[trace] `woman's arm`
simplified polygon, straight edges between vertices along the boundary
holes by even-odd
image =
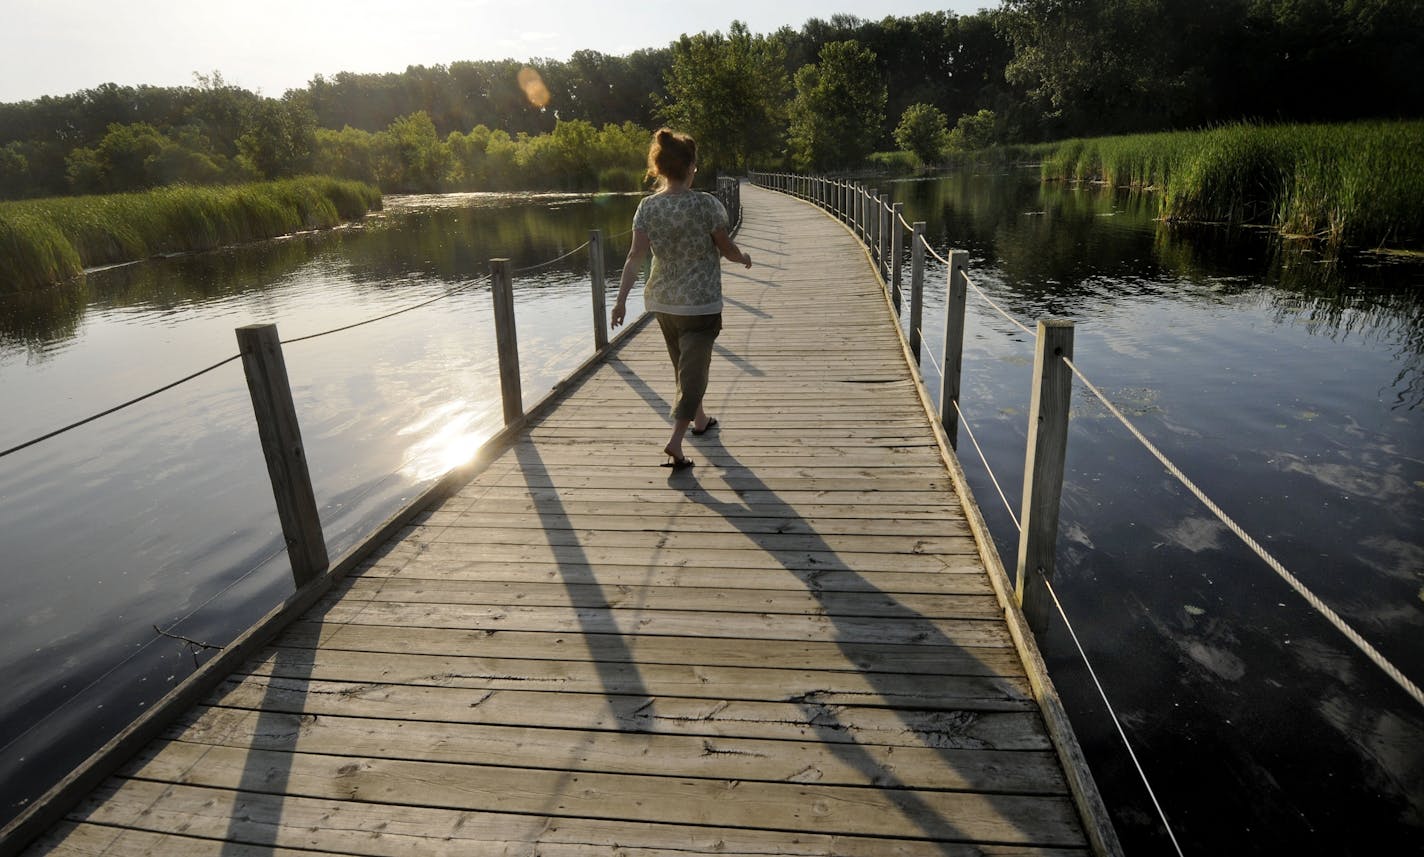
[[[723,258],[742,264],[749,269],[752,264],[750,256],[741,250],[732,240],[724,227],[719,227],[712,232],[713,241]]]
[[[622,271],[619,292],[611,316],[611,325],[615,329],[624,322],[626,315],[626,299],[636,281],[638,273],[650,251],[650,240],[647,232],[635,229],[631,246]]]

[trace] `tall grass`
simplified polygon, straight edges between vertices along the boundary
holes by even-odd
[[[1050,180],[1099,181],[1114,185],[1160,189],[1160,215],[1167,220],[1269,225],[1287,234],[1317,237],[1332,246],[1420,245],[1424,240],[1424,147],[1424,120],[1273,126],[1237,124],[1196,132],[1176,132],[1060,141],[1042,163],[1043,177]]]
[[[331,227],[381,207],[380,191],[364,183],[321,177],[309,177],[270,182],[228,186],[171,186],[140,193],[52,198],[0,203],[0,290],[15,291],[71,278],[87,267],[136,260],[160,254],[211,249],[225,245],[264,239],[302,230]]]

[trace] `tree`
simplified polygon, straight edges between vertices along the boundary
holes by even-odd
[[[947,141],[947,117],[936,107],[923,103],[915,103],[906,108],[894,132],[894,139],[902,150],[912,153],[923,164],[929,165],[940,161]]]
[[[244,132],[237,141],[242,162],[257,175],[268,179],[290,176],[306,171],[310,166],[315,144],[316,121],[314,114],[299,102],[268,99],[257,105],[249,118]]]
[[[948,135],[947,144],[950,149],[958,151],[973,151],[986,148],[999,141],[998,121],[993,111],[985,108],[974,114],[967,114],[960,117],[954,129]]]
[[[441,189],[451,163],[450,149],[438,136],[433,120],[425,112],[418,112],[394,121],[383,135],[393,150],[401,173],[398,180],[383,179],[383,186],[389,184],[407,190],[431,192]]]
[[[699,157],[708,174],[714,169],[744,170],[750,163],[776,154],[781,147],[787,79],[784,64],[784,47],[774,39],[751,35],[744,23],[734,21],[727,35],[702,33],[691,37],[684,35],[673,47],[672,65],[665,75],[668,99],[658,112],[663,121],[690,134],[699,142]]]
[[[796,96],[792,104],[789,139],[793,161],[799,169],[823,169],[858,165],[876,148],[882,138],[887,89],[879,74],[874,53],[852,41],[828,43],[820,52],[819,63],[803,66],[796,74]]]

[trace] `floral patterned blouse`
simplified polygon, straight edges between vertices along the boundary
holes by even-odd
[[[644,293],[644,303],[647,310],[677,315],[708,315],[722,312],[720,254],[711,237],[712,231],[728,225],[728,215],[720,201],[706,193],[686,191],[671,193],[660,193],[644,198],[634,214],[633,227],[648,233],[653,255],[652,268]]]

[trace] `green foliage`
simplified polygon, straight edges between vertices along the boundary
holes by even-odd
[[[928,165],[938,164],[947,145],[947,118],[943,112],[930,104],[916,103],[906,108],[894,132],[895,142],[902,150],[913,154],[920,163]]]
[[[954,129],[947,134],[947,145],[952,151],[970,151],[988,148],[998,142],[1001,136],[998,127],[998,120],[993,111],[985,108],[972,115],[966,114],[959,118]]]
[[[995,19],[1000,32],[1014,48],[1005,79],[1018,88],[1043,136],[1057,137],[1200,126],[1254,117],[1306,120],[1335,120],[1374,116],[1420,115],[1424,110],[1424,5],[1414,0],[1018,0],[1005,0]]]
[[[532,189],[561,190],[593,190],[608,187],[620,190],[636,190],[641,184],[651,132],[632,123],[595,128],[583,120],[560,121],[551,133],[531,136],[521,133],[514,138],[504,131],[477,126],[468,133],[454,132],[439,140],[432,119],[421,113],[398,119],[387,130],[371,133],[348,127],[339,132],[323,130],[317,131],[314,164],[319,171],[376,184],[387,192],[421,192]]]
[[[779,152],[784,128],[786,94],[788,90],[784,46],[775,39],[751,35],[744,23],[734,21],[725,37],[719,32],[683,37],[673,45],[672,63],[665,77],[667,96],[657,112],[664,122],[693,136],[699,143],[699,157],[706,175],[715,170],[743,171],[753,162],[761,162]]]
[[[797,93],[790,110],[789,140],[793,163],[799,169],[825,169],[859,165],[876,148],[882,137],[887,90],[879,76],[874,53],[853,41],[829,43],[821,49],[819,63],[803,66],[795,75]]]
[[[314,113],[295,101],[264,100],[258,104],[247,122],[245,131],[237,140],[241,160],[256,176],[272,179],[300,174],[310,169],[315,139],[316,122]]]
[[[0,290],[12,291],[47,284],[76,275],[86,267],[146,258],[155,254],[212,249],[224,245],[263,239],[301,230],[330,227],[361,216],[382,203],[378,190],[367,185],[337,179],[309,177],[264,183],[213,187],[176,185],[139,193],[52,198],[0,203]]]
[[[1065,140],[1043,159],[1044,178],[1101,182],[1117,186],[1160,188],[1160,211],[1167,220],[1220,222],[1269,225],[1288,233],[1318,237],[1331,246],[1387,243],[1410,246],[1424,244],[1424,170],[1417,153],[1424,150],[1424,120],[1409,121],[1267,126],[1239,123],[1204,131]]]

